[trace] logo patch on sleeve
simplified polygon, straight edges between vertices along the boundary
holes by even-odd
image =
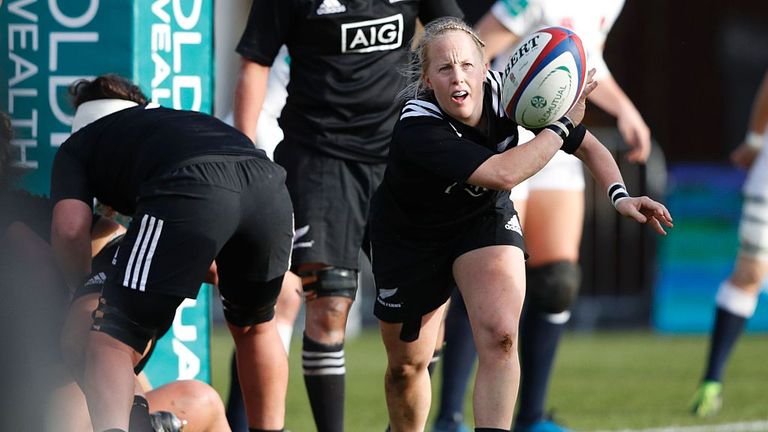
[[[342,53],[364,53],[376,51],[384,51],[397,49],[402,46],[403,32],[403,14],[398,14],[389,17],[352,23],[346,23],[341,25],[341,49]]]

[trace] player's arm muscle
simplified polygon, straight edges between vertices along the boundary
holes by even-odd
[[[91,241],[90,234],[92,219],[92,210],[90,206],[82,201],[74,199],[63,199],[54,205],[51,232],[51,239],[54,255],[69,287],[72,291],[81,284],[90,272],[91,268]]]
[[[253,141],[255,140],[258,119],[265,97],[270,66],[265,66],[245,58],[241,58],[241,63],[239,76],[235,91],[234,100],[234,126],[245,134]]]
[[[607,190],[610,185],[616,182],[624,183],[619,169],[612,155],[598,139],[588,131],[587,132],[581,144],[574,154],[586,165],[595,181],[599,184],[602,190]]]
[[[488,62],[501,52],[515,43],[519,39],[518,35],[510,31],[489,11],[479,21],[476,26],[476,30],[480,39],[485,42],[485,61]]]
[[[542,169],[560,148],[563,141],[553,132],[545,129],[526,145],[514,147],[501,153],[490,157],[484,162],[470,175],[467,182],[474,185],[496,190],[509,190]]]

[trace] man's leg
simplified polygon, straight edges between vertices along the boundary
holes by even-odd
[[[291,272],[286,272],[275,309],[275,323],[286,353],[288,353],[295,320],[301,307],[301,280]],[[247,432],[248,424],[237,368],[236,354],[234,350],[230,366],[230,386],[227,400],[226,417],[233,432]]]
[[[98,307],[94,313],[94,319],[86,349],[83,386],[94,431],[117,430],[128,431],[136,386],[134,368],[142,358],[148,343],[162,335],[171,325],[176,309],[183,299],[179,297],[148,293],[109,284],[104,289]]]
[[[445,432],[459,431],[463,426],[464,401],[468,384],[472,373],[477,355],[471,328],[463,299],[457,290],[452,297],[445,322],[445,347],[443,351],[439,412],[434,427],[434,432]]]
[[[318,432],[336,432],[344,430],[345,368],[344,340],[347,317],[357,288],[357,271],[324,266],[319,269],[310,271],[303,269],[301,271],[306,299],[306,323],[303,341],[302,360],[305,383]]]
[[[694,398],[692,409],[693,414],[702,417],[714,415],[720,410],[722,402],[722,390],[723,372],[737,340],[741,335],[748,319],[753,315],[757,305],[757,300],[761,282],[768,273],[768,262],[756,259],[740,254],[737,259],[735,268],[729,279],[723,281],[719,288],[716,299],[716,309],[715,320],[710,341],[710,347],[706,369],[702,382]]]
[[[431,385],[427,367],[432,356],[445,308],[444,305],[422,317],[418,339],[412,342],[404,342],[400,337],[403,324],[380,322],[382,338],[387,352],[388,362],[385,378],[385,392],[389,415],[391,432],[415,432],[424,430],[431,402]]]

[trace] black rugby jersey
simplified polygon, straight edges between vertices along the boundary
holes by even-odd
[[[159,176],[193,159],[219,160],[225,157],[235,156],[267,158],[264,152],[255,148],[249,138],[237,130],[213,117],[199,112],[177,110],[159,107],[138,106],[113,113],[92,123],[70,136],[60,147],[55,157],[52,176],[51,196],[54,203],[67,198],[79,199],[91,205],[93,197],[127,216],[133,214],[142,183]]]
[[[246,28],[236,50],[239,54],[262,65],[271,66],[282,44],[287,44],[291,58],[291,67],[287,98],[279,122],[287,140],[295,141],[335,157],[356,161],[376,163],[386,161],[387,147],[398,109],[394,98],[406,82],[400,70],[407,62],[409,44],[414,34],[416,17],[425,23],[442,16],[463,16],[454,0],[254,0]]]
[[[501,101],[501,72],[489,71],[484,84],[483,115],[485,131],[470,127],[452,118],[442,111],[433,97],[422,100],[411,100],[406,102],[393,132],[386,172],[372,202],[371,219],[372,237],[384,239],[392,235],[422,238],[437,238],[454,233],[464,222],[499,206],[512,206],[508,191],[496,191],[465,183],[469,176],[488,158],[517,145],[517,124],[506,116]]]

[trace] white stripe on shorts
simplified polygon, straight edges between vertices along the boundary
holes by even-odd
[[[140,229],[136,240],[130,256],[128,261],[123,282],[123,286],[129,286],[129,278],[132,271],[135,258],[139,247],[140,241],[144,234],[146,227],[147,221],[149,216],[145,214],[142,219]]]
[[[127,265],[123,282],[124,286],[145,291],[146,283],[154,254],[162,231],[163,221],[152,216],[144,215],[142,219],[140,230],[133,247],[132,252]]]
[[[159,219],[158,220],[147,257],[145,262],[141,280],[139,287],[139,291],[145,291],[146,283],[149,271],[159,238],[161,234],[163,226],[163,220]]]

